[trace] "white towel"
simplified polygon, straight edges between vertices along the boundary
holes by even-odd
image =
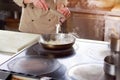
[[[39,36],[38,34],[25,33],[19,32],[10,31],[0,30],[0,52],[1,52],[16,53],[21,50],[28,46],[32,45],[38,42]]]

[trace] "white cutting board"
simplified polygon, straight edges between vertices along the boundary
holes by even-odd
[[[19,52],[20,50],[24,49],[24,48],[34,44],[38,42],[39,36],[38,34],[25,33],[21,32],[8,31],[4,30],[0,30],[0,52],[15,53]]]

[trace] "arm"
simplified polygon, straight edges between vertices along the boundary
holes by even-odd
[[[67,6],[68,3],[67,0],[58,0],[57,3],[57,11],[64,15],[66,18],[66,19],[71,16],[69,15],[71,14],[70,11]],[[61,18],[61,22],[64,22],[66,20],[63,18]]]
[[[46,10],[48,10],[48,7],[45,1],[46,0],[14,0],[15,3],[22,7],[26,6],[24,5],[26,4],[33,3],[34,6],[41,9]]]
[[[30,2],[30,0],[13,0],[16,4],[22,7],[24,7],[27,2]]]
[[[32,3],[33,0],[24,0],[24,2],[25,4]]]

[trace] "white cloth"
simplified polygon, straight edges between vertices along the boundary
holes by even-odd
[[[35,44],[37,41],[38,43],[39,36],[40,35],[27,33],[18,32],[8,31],[0,30],[0,52],[1,52],[16,53],[21,50],[28,46]]]

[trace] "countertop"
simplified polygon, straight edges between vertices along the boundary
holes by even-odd
[[[76,41],[74,45],[73,44],[74,51],[75,49],[75,54],[65,58],[66,57],[62,58],[56,58],[59,62],[65,66],[67,70],[66,73],[67,76],[69,76],[68,74],[70,69],[74,66],[84,64],[97,64],[95,63],[100,64],[103,66],[105,56],[110,55],[110,53],[109,42],[99,41],[94,40],[80,39],[76,39]],[[1,61],[1,64],[0,68],[4,68],[4,65],[3,67],[2,62],[3,64],[6,63],[7,60],[14,56],[18,54],[21,54],[19,53],[18,53],[14,55],[10,56],[6,55],[7,58],[4,58],[5,54],[4,56],[1,52],[0,55],[1,59],[3,57],[4,60]],[[104,73],[99,76],[99,80],[114,80],[114,79],[110,77],[106,78],[107,77],[103,74],[105,73],[103,72]],[[26,51],[22,51],[24,52],[20,52],[23,54],[25,54]],[[66,80],[71,80],[70,77]]]

